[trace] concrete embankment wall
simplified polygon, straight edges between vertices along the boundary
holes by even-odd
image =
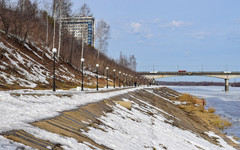
[[[192,132],[210,142],[217,145],[217,141],[209,137],[209,136],[204,133],[211,130],[201,119],[184,112],[175,105],[167,100],[173,97],[179,96],[180,93],[164,87],[153,89],[152,88],[150,93],[147,89],[138,90],[106,99],[95,103],[91,103],[73,110],[62,112],[60,116],[39,121],[30,124],[34,126],[42,129],[52,133],[55,133],[62,136],[71,137],[82,143],[90,143],[86,146],[93,149],[95,148],[104,149],[111,149],[105,145],[98,143],[84,134],[89,131],[89,128],[93,128],[103,130],[100,126],[107,126],[99,118],[113,111],[113,107],[119,104],[131,110],[131,102],[144,106],[152,107],[153,106],[159,108],[159,113],[173,122],[166,122],[183,130],[187,130]],[[24,144],[37,149],[62,149],[61,144],[48,141],[44,139],[38,138],[25,131],[21,130],[17,130],[15,131],[10,131],[2,134],[7,138]],[[154,115],[149,111],[145,111],[150,116]],[[225,136],[219,132],[218,133],[220,136],[225,138]],[[128,99],[128,102],[124,102],[123,99]],[[234,145],[231,141],[227,141],[231,144]],[[140,98],[143,101],[139,101]]]

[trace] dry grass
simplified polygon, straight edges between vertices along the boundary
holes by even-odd
[[[233,139],[237,141],[239,141],[240,139],[240,138],[233,136]]]
[[[188,102],[188,104],[196,104],[196,97],[193,96],[189,94],[184,93],[184,94],[181,95],[173,99],[173,100],[183,102]]]
[[[188,104],[186,105],[179,105],[179,108],[183,110],[189,114],[189,115],[193,115],[197,116],[209,126],[217,128],[221,130],[223,130],[226,128],[231,126],[232,124],[227,120],[225,120],[219,117],[218,115],[214,114],[215,113],[215,109],[212,107],[211,107],[207,110],[205,110],[203,104],[202,106],[198,106],[194,105],[199,99],[198,97],[192,96],[188,94],[182,94],[182,95],[174,99],[183,102],[188,102]],[[203,98],[202,101],[205,101]]]
[[[208,112],[211,113],[215,113],[215,108],[211,107],[209,109],[208,107]]]

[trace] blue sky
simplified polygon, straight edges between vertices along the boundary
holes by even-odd
[[[149,71],[153,69],[153,65],[155,65],[155,70],[162,71],[177,71],[178,68],[183,70],[192,71],[222,71],[226,70],[235,71],[240,71],[240,62],[238,61],[240,56],[240,13],[239,11],[240,1],[238,0],[165,0],[86,0],[73,0],[75,10],[85,2],[89,5],[96,20],[104,19],[111,27],[111,39],[109,40],[108,55],[113,58],[118,58],[121,50],[126,55],[134,54],[137,59],[137,71]]]

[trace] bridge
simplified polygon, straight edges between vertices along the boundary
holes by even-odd
[[[156,79],[168,77],[181,76],[205,76],[217,78],[224,79],[225,81],[225,91],[229,91],[229,79],[237,78],[240,77],[240,72],[235,72],[225,71],[223,72],[137,72],[141,75],[147,78],[152,79]]]

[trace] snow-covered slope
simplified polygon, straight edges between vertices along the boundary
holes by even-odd
[[[28,124],[31,122],[60,115],[60,111],[75,109],[85,105],[86,111],[88,104],[92,106],[88,109],[90,117],[94,119],[80,120],[84,127],[77,130],[80,135],[84,134],[98,145],[103,145],[110,149],[124,150],[159,149],[166,149],[173,150],[180,149],[187,150],[192,149],[221,150],[223,149],[228,150],[235,149],[229,145],[219,136],[205,128],[198,133],[190,129],[184,129],[180,126],[184,119],[180,117],[181,112],[174,112],[168,109],[176,106],[167,100],[165,95],[159,95],[153,94],[153,90],[149,89],[145,90],[143,86],[135,89],[129,89],[100,93],[90,93],[75,91],[59,91],[54,94],[50,91],[32,91],[26,90],[6,92],[0,92],[0,109],[4,111],[0,111],[0,131],[5,132],[11,130],[22,130],[36,137],[50,142],[55,144],[59,143],[63,149],[83,149],[100,148],[88,142],[80,142],[76,139],[70,137],[65,134],[58,134],[48,131],[48,127]],[[0,149],[13,149],[22,146],[30,150],[30,148],[21,144],[17,143],[0,136]],[[113,100],[132,101],[132,109],[130,110],[118,104],[111,104]],[[100,101],[104,99],[106,104],[111,110],[107,111],[103,111],[106,106],[97,105],[102,109],[98,109],[92,104]],[[72,117],[69,123],[64,127],[71,129],[71,123],[73,130],[77,125],[76,120]],[[160,108],[158,103],[169,107],[165,109]],[[214,145],[211,141],[217,141]],[[174,94],[169,92],[168,96]],[[79,115],[78,124],[81,117]],[[179,126],[175,126],[178,121]],[[53,147],[49,146],[47,148],[51,149]]]
[[[26,88],[47,87],[51,87],[52,83],[52,78],[53,64],[52,60],[53,54],[48,47],[43,47],[32,42],[29,42],[22,45],[16,44],[18,43],[13,43],[10,37],[7,40],[0,36],[0,50],[1,54],[0,55],[0,89],[13,89]],[[81,83],[80,72],[72,66],[67,63],[60,60],[56,59],[56,80],[63,82],[67,82],[77,84]],[[85,83],[90,85],[96,81],[93,80],[86,80],[87,79],[93,79],[95,74],[85,70],[85,79]]]

